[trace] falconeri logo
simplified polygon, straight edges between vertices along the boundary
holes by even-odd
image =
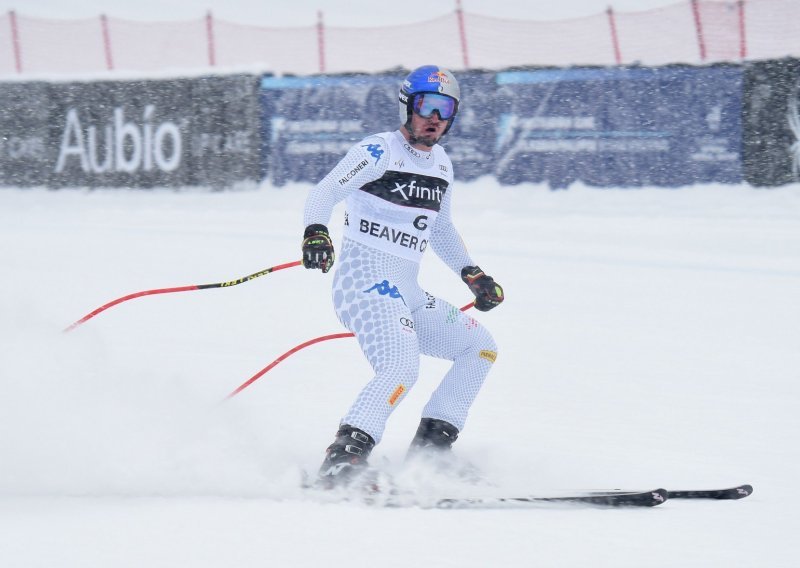
[[[348,183],[358,172],[368,165],[367,160],[363,160],[357,164],[349,173],[339,180],[339,185],[344,185]]]
[[[180,166],[183,143],[180,129],[176,123],[167,120],[154,125],[155,105],[146,105],[139,124],[126,121],[124,108],[116,107],[113,112],[113,119],[103,126],[89,126],[85,129],[81,122],[76,108],[70,108],[67,114],[55,172],[60,173],[65,169],[70,159],[77,159],[83,172],[103,173],[108,172],[134,172],[141,169],[148,171],[156,169],[166,172],[174,171]],[[98,146],[104,148],[101,157]]]

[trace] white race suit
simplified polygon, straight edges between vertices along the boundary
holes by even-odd
[[[420,354],[452,360],[453,364],[422,411],[423,417],[445,420],[462,431],[470,408],[497,356],[497,346],[488,331],[477,321],[450,304],[425,292],[417,282],[420,258],[429,246],[459,277],[463,266],[475,266],[451,220],[453,168],[450,159],[437,143],[429,153],[412,148],[399,131],[371,135],[352,147],[335,168],[309,193],[304,212],[304,224],[328,224],[334,205],[346,199],[344,238],[335,265],[332,294],[336,314],[343,325],[355,335],[375,374],[356,399],[341,422],[361,429],[380,442],[389,415],[418,380]]]

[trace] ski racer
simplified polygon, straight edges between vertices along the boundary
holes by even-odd
[[[423,409],[421,421],[409,448],[409,455],[445,455],[463,430],[469,410],[498,354],[492,335],[479,323],[449,303],[424,291],[417,282],[420,259],[429,246],[466,284],[475,296],[474,308],[488,312],[504,300],[503,289],[473,261],[451,219],[453,192],[453,165],[439,142],[452,126],[459,109],[461,89],[451,71],[428,64],[409,73],[399,91],[400,129],[369,136],[353,146],[339,163],[311,190],[304,207],[303,265],[326,273],[334,266],[335,252],[327,226],[334,206],[345,199],[344,234],[332,286],[333,307],[341,323],[354,334],[374,373],[343,417],[319,471],[318,484],[324,487],[349,486],[367,470],[368,457],[383,435],[388,418],[417,381],[421,354],[454,361]]]

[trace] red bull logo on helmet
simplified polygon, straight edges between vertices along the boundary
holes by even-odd
[[[438,83],[449,84],[450,80],[446,73],[442,71],[435,71],[429,75],[428,80],[429,83]]]

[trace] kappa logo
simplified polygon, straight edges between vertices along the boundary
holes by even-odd
[[[391,298],[397,299],[398,298],[402,300],[405,305],[405,302],[403,297],[396,286],[391,286],[388,280],[383,280],[382,282],[374,284],[371,288],[363,291],[365,293],[369,293],[375,290],[379,295],[383,296],[387,295]]]
[[[370,144],[366,145],[362,145],[362,147],[365,147],[372,157],[376,158],[375,163],[377,164],[384,152],[380,144]]]

